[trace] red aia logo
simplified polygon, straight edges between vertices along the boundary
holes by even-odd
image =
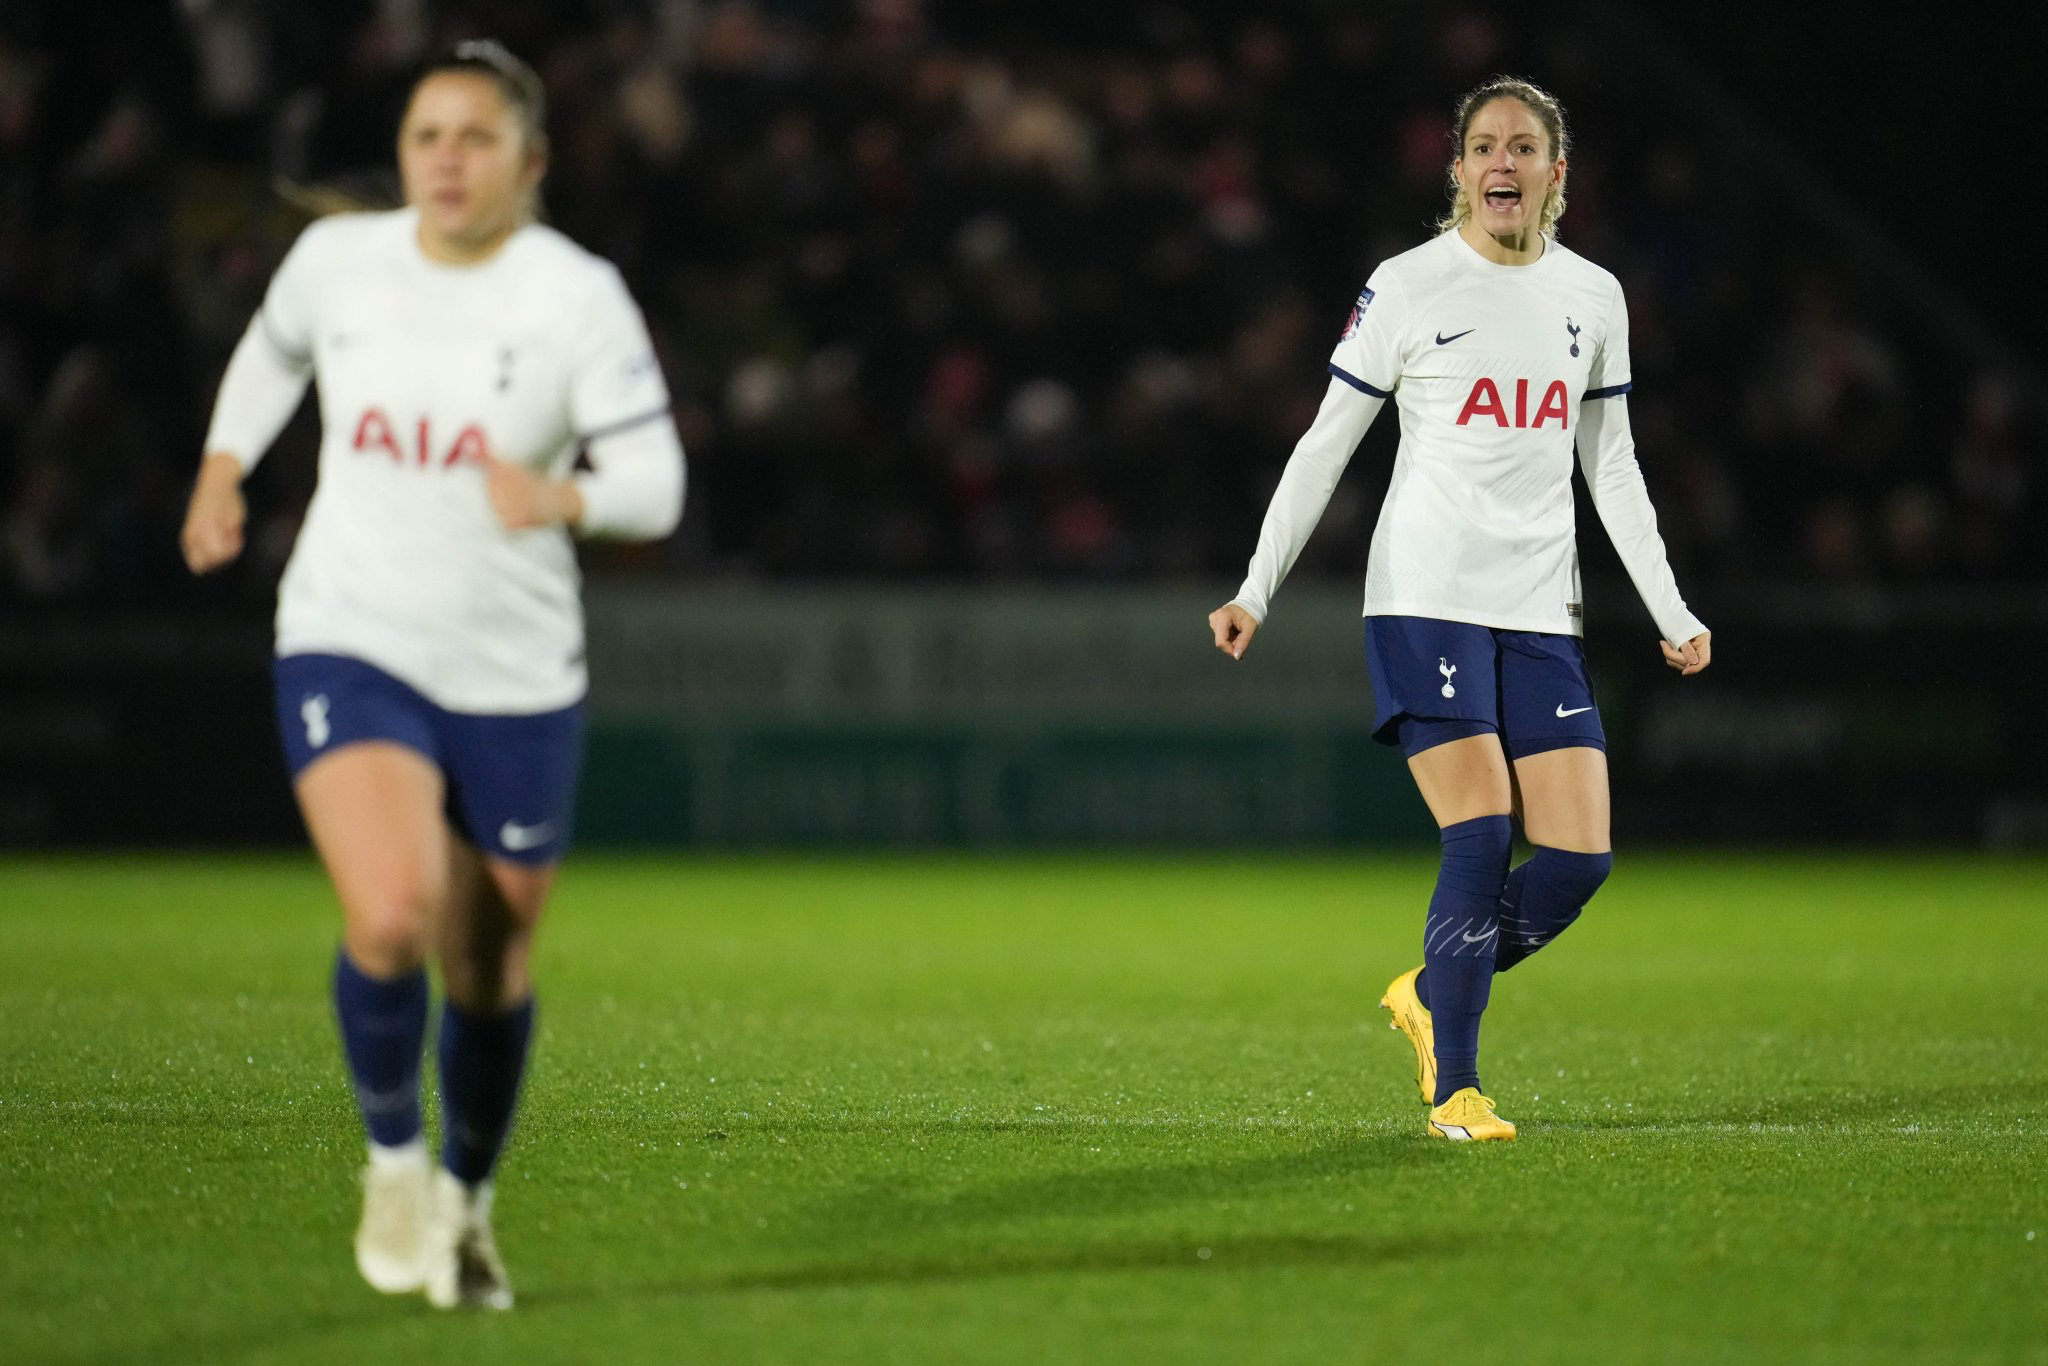
[[[409,453],[400,447],[391,422],[379,409],[370,408],[359,419],[352,447],[357,451],[382,450],[397,464],[413,463],[422,468],[438,464],[441,468],[450,468],[466,461],[481,463],[489,458],[489,448],[481,428],[472,423],[462,428],[444,454],[437,461],[433,455],[429,419],[421,417],[416,424],[414,449]]]
[[[1480,378],[1474,385],[1455,423],[1464,427],[1477,417],[1490,416],[1500,428],[1540,428],[1547,418],[1554,417],[1562,430],[1569,430],[1568,392],[1562,380],[1552,381],[1544,392],[1532,420],[1528,416],[1529,380],[1515,380],[1515,407],[1511,423],[1498,390],[1492,379]]]

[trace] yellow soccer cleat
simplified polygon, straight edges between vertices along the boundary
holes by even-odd
[[[1422,1005],[1414,989],[1414,981],[1423,969],[1419,966],[1395,978],[1380,1001],[1381,1007],[1390,1011],[1392,1017],[1390,1028],[1403,1032],[1415,1049],[1417,1061],[1417,1082],[1424,1105],[1433,1105],[1437,1073],[1434,1046],[1433,1024],[1430,1012]]]
[[[1432,1108],[1428,1118],[1428,1130],[1431,1135],[1457,1141],[1515,1140],[1517,1133],[1515,1125],[1495,1114],[1493,1102],[1475,1088],[1467,1087],[1457,1091],[1442,1104]]]

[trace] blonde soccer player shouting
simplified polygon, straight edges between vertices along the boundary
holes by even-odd
[[[1471,91],[1457,108],[1450,179],[1455,200],[1435,239],[1380,264],[1358,297],[1328,366],[1331,378],[1320,412],[1286,464],[1239,595],[1209,616],[1216,647],[1241,660],[1363,434],[1389,398],[1398,406],[1401,436],[1389,490],[1371,543],[1364,597],[1365,646],[1376,708],[1374,738],[1400,747],[1442,837],[1442,863],[1424,927],[1423,966],[1396,977],[1381,1002],[1414,1046],[1428,1134],[1456,1140],[1514,1139],[1516,1131],[1480,1088],[1477,1040],[1493,977],[1550,943],[1573,922],[1611,870],[1605,734],[1579,642],[1582,616],[1571,479],[1575,448],[1598,514],[1660,633],[1664,660],[1687,676],[1709,666],[1710,635],[1677,592],[1635,455],[1625,402],[1631,383],[1626,307],[1617,279],[1556,240],[1564,205],[1568,144],[1564,113],[1555,98],[1526,81],[1500,78]],[[1518,809],[1534,854],[1510,872],[1511,814]]]
[[[203,574],[234,560],[243,543],[242,483],[317,377],[322,434],[317,487],[278,592],[275,671],[277,716],[301,812],[341,904],[343,927],[332,987],[344,1052],[370,1142],[355,1259],[377,1290],[424,1293],[436,1306],[510,1307],[514,1296],[491,1234],[492,1173],[513,1121],[534,1023],[531,940],[570,837],[586,683],[574,535],[660,538],[678,522],[685,468],[662,377],[642,319],[616,271],[535,219],[547,153],[541,84],[532,70],[494,42],[468,42],[430,65],[414,86],[397,137],[405,209],[331,216],[308,227],[285,258],[225,373],[181,539],[190,569]],[[437,1043],[444,1140],[437,1164],[423,1142],[420,1070],[428,1021],[428,959],[438,960],[445,995]]]

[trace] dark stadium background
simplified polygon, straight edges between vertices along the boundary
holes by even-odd
[[[270,728],[264,667],[270,594],[310,479],[314,429],[303,414],[253,481],[251,552],[232,574],[195,584],[177,563],[174,534],[215,381],[275,262],[321,194],[388,195],[390,137],[412,63],[453,37],[495,33],[541,68],[552,96],[551,220],[624,268],[656,331],[692,463],[686,526],[664,547],[590,554],[595,719],[583,833],[594,845],[1359,843],[1427,836],[1397,761],[1368,745],[1353,600],[1395,430],[1372,432],[1251,660],[1233,669],[1209,649],[1201,615],[1235,590],[1273,480],[1320,393],[1326,348],[1372,262],[1421,238],[1437,211],[1454,95],[1499,69],[1559,92],[1578,125],[1565,240],[1622,276],[1633,309],[1638,443],[1682,586],[1716,634],[1714,670],[1682,685],[1662,674],[1647,621],[1583,504],[1592,655],[1612,740],[1620,840],[1906,842],[2013,848],[2048,842],[2038,690],[2048,595],[2037,547],[2048,500],[2037,270],[2042,134],[2019,37],[1993,23],[1840,22],[1819,6],[1744,24],[1722,10],[1560,5],[1542,13],[1422,5],[510,3],[487,5],[12,2],[0,9],[0,846],[288,843],[298,837]]]

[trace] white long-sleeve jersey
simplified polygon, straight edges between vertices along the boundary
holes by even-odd
[[[276,622],[279,655],[315,652],[353,655],[386,670],[450,711],[517,714],[559,709],[586,691],[579,571],[566,529],[505,530],[486,499],[484,458],[523,464],[551,477],[569,477],[579,448],[594,467],[574,476],[584,501],[583,532],[649,539],[669,533],[680,514],[685,469],[661,374],[641,316],[614,268],[543,225],[522,226],[488,261],[462,268],[434,263],[419,250],[413,211],[323,218],[304,231],[278,270],[225,375],[205,447],[252,467],[274,440],[316,374],[323,433],[316,490],[280,586]]]
[[[1269,507],[1237,604],[1260,620],[1313,530],[1360,439],[1389,396],[1398,404],[1401,433],[1393,474],[1371,545],[1364,598],[1365,615],[1413,615],[1512,629],[1576,635],[1582,632],[1582,605],[1570,476],[1575,445],[1597,511],[1651,616],[1666,639],[1681,644],[1705,629],[1678,594],[1635,455],[1624,398],[1631,388],[1627,314],[1615,276],[1549,239],[1538,261],[1518,268],[1488,261],[1453,231],[1382,263],[1362,291],[1328,365],[1332,380],[1317,416],[1292,453]]]

